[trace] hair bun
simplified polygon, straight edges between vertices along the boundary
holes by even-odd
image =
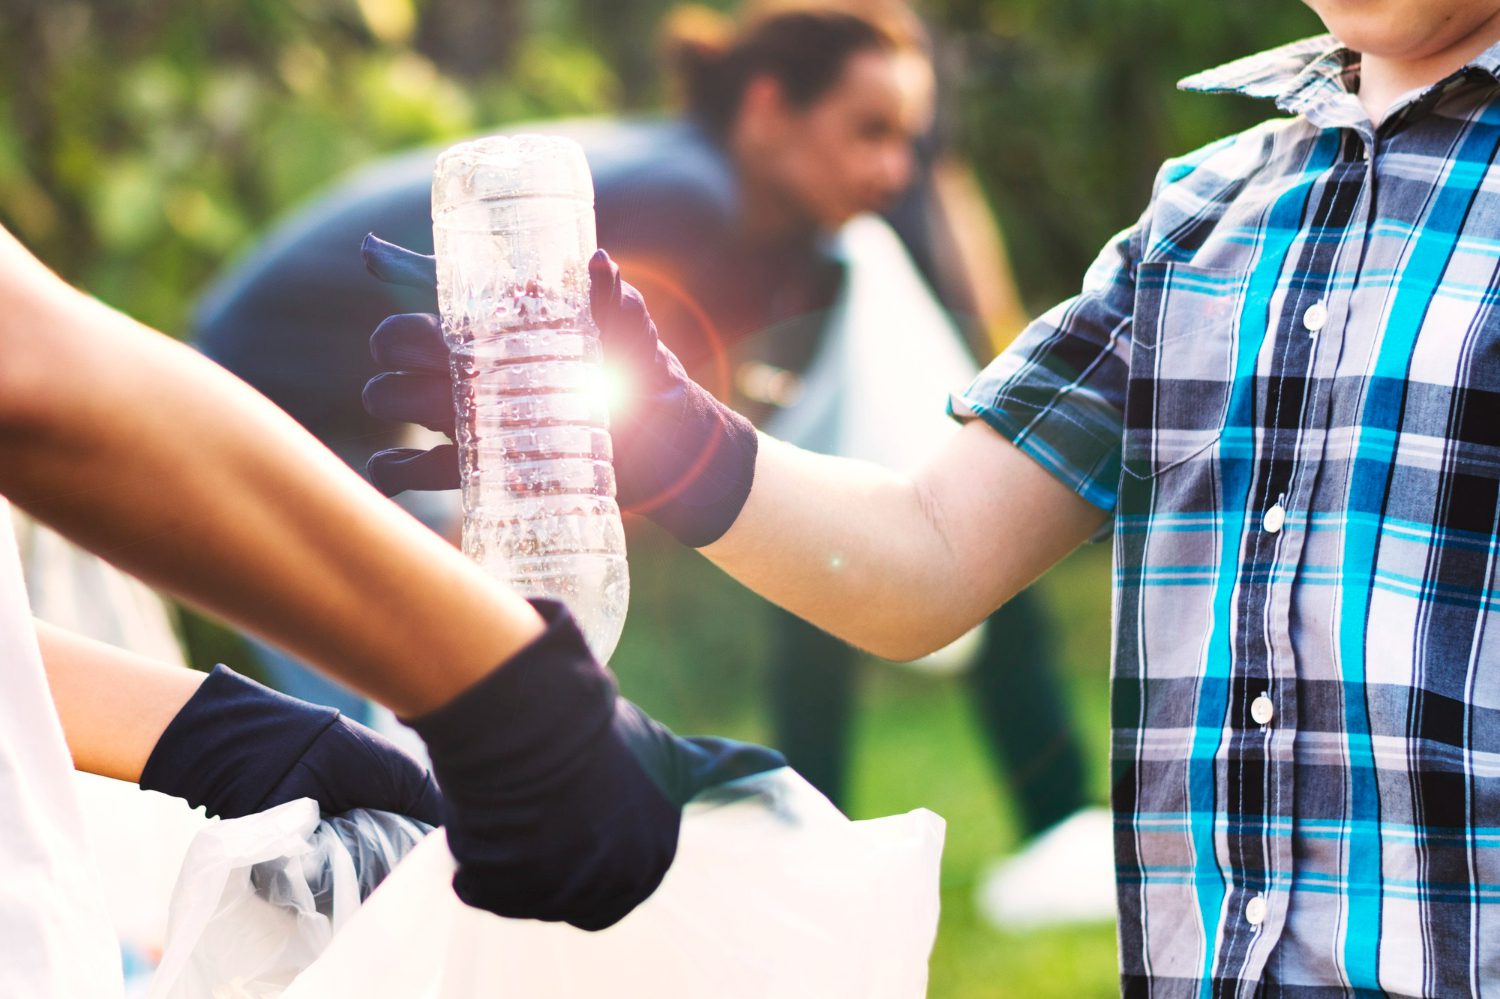
[[[896,51],[921,48],[906,28],[916,22],[909,8],[897,0],[746,0],[738,20],[697,4],[678,8],[669,15],[664,26],[665,57],[677,86],[677,96],[691,115],[721,133],[731,126],[748,83],[760,74],[772,77],[780,86],[785,100],[798,107],[807,107],[838,80],[851,53],[866,49]]]
[[[712,85],[723,65],[733,42],[735,27],[731,18],[720,12],[699,4],[689,4],[675,9],[667,16],[663,31],[665,60],[682,90],[681,98],[692,104],[695,95],[716,89]]]

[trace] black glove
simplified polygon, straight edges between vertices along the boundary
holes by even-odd
[[[326,816],[361,808],[389,811],[435,825],[442,821],[442,798],[430,774],[420,764],[379,734],[346,718],[334,709],[314,705],[269,689],[221,665],[216,667],[164,730],[143,769],[139,786],[182,798],[215,816],[234,819],[303,797],[313,798]]]
[[[750,491],[758,446],[754,427],[689,378],[677,358],[662,344],[640,293],[620,278],[619,269],[601,249],[590,262],[591,306],[607,364],[620,369],[628,397],[611,411],[611,430],[619,502],[623,508],[648,515],[689,546],[700,547],[720,538],[738,516]],[[370,343],[375,362],[388,369],[366,383],[364,408],[376,418],[417,423],[453,436],[454,418],[448,352],[436,315],[420,313],[391,316],[375,330]],[[388,496],[410,489],[456,489],[459,481],[457,455],[451,444],[427,450],[391,449],[374,454],[366,467],[371,482]],[[368,270],[383,280],[433,291],[435,308],[434,260],[370,236],[362,248]]]
[[[508,917],[563,921],[587,930],[602,929],[620,920],[656,889],[675,857],[682,804],[707,787],[786,765],[778,752],[720,739],[681,739],[617,696],[612,675],[594,660],[572,618],[560,603],[540,599],[531,601],[547,622],[547,632],[495,671],[439,710],[407,722],[426,740],[445,797],[448,844],[459,864],[453,887],[465,903]]]

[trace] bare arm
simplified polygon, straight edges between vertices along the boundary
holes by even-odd
[[[435,708],[506,660],[543,628],[532,608],[377,494],[269,402],[204,358],[67,287],[0,229],[0,494],[117,565],[302,655],[405,715]]]
[[[206,674],[160,663],[39,621],[35,624],[50,688],[74,763],[79,770],[137,783],[143,767],[166,727],[201,684]]]
[[[702,552],[719,566],[762,595],[840,637],[889,659],[911,659],[940,648],[973,626],[1086,539],[1105,519],[1104,513],[1075,494],[988,426],[976,420],[951,437],[943,449],[914,475],[901,475],[870,464],[812,454],[762,435],[754,482],[744,509],[728,532]]]

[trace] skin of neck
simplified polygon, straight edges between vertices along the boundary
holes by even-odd
[[[743,128],[732,128],[728,137],[728,150],[740,183],[741,230],[751,242],[769,244],[780,243],[800,236],[812,230],[815,226],[795,205],[764,167],[767,156],[754,135],[747,134]]]
[[[804,238],[816,231],[817,225],[779,176],[776,165],[788,142],[795,140],[786,133],[794,114],[784,105],[780,89],[768,76],[751,82],[725,135],[725,149],[736,173],[740,189],[740,230],[743,237],[755,244],[776,245]]]
[[[1431,86],[1457,71],[1470,61],[1500,40],[1500,9],[1473,30],[1456,40],[1433,50],[1398,54],[1362,53],[1361,62],[1359,100],[1376,126],[1384,119],[1394,103],[1406,93]]]

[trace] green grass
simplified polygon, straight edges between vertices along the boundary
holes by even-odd
[[[849,813],[857,819],[927,807],[949,823],[942,873],[943,914],[931,967],[931,999],[1102,997],[1117,995],[1114,927],[1102,925],[1016,935],[998,933],[982,923],[973,909],[972,893],[986,863],[1016,847],[1016,831],[1007,801],[990,772],[959,681],[917,674],[873,661],[864,669]],[[676,549],[645,530],[631,539],[633,597],[630,623],[614,660],[625,693],[681,732],[706,732],[765,741],[763,606],[698,557]],[[1039,584],[1058,631],[1063,666],[1077,724],[1089,750],[1093,798],[1102,803],[1107,795],[1109,600],[1109,554],[1107,545],[1092,545],[1076,553]]]

